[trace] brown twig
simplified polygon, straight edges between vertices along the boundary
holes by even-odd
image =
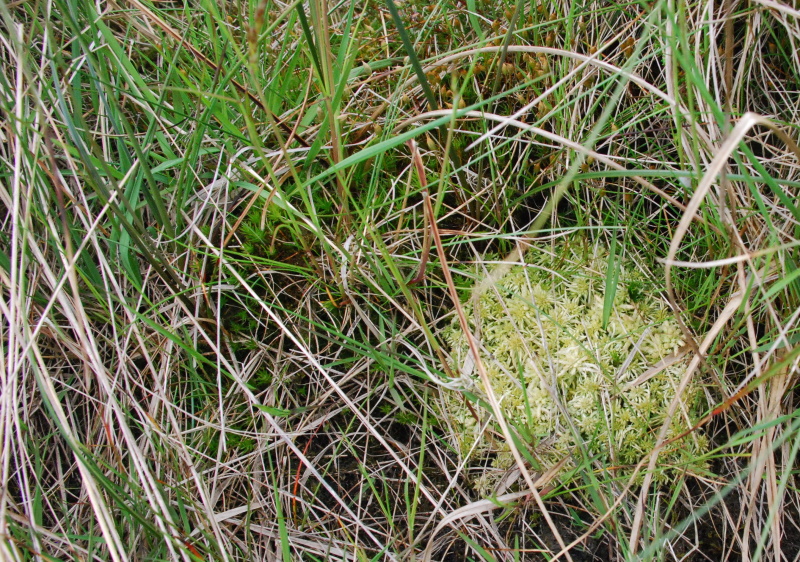
[[[434,221],[432,214],[432,209],[429,210],[430,205],[423,205],[424,227],[424,236],[422,254],[419,269],[417,275],[407,284],[412,285],[419,283],[424,280],[431,247],[431,241],[430,230]],[[427,187],[427,178],[425,173],[424,166],[416,142],[412,139],[407,142],[412,154],[412,158],[422,187],[422,192],[423,198],[427,201],[429,198]]]

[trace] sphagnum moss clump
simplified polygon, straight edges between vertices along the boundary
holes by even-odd
[[[478,288],[463,306],[503,413],[544,470],[566,458],[560,478],[564,479],[570,467],[587,466],[583,459],[591,459],[591,469],[606,468],[614,477],[627,478],[642,457],[651,452],[686,367],[686,360],[677,360],[685,341],[676,320],[649,280],[631,261],[616,256],[612,264],[618,274],[613,305],[606,311],[607,273],[610,261],[608,248],[575,236],[540,249],[529,249],[525,264],[512,267],[493,282]],[[489,412],[473,403],[472,412],[456,392],[445,393],[444,406],[453,427],[460,452],[478,457],[494,454],[495,477],[481,478],[478,487],[488,492],[503,470],[515,465],[507,443],[488,424]],[[665,448],[659,456],[659,479],[669,478],[669,468],[700,470],[708,441],[696,432]],[[461,374],[467,390],[480,397],[486,395],[470,355],[466,337],[456,318],[445,334],[455,369]],[[682,393],[680,407],[671,422],[668,437],[681,435],[698,421],[703,397],[701,385],[693,383]]]

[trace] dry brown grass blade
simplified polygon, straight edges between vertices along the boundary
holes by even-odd
[[[675,102],[673,98],[649,82],[634,74],[628,72],[616,66],[598,59],[594,56],[589,56],[574,52],[550,47],[516,45],[512,45],[507,48],[508,53],[523,53],[552,55],[580,61],[581,65],[571,71],[567,76],[573,78],[584,65],[593,65],[612,74],[621,76],[673,106]],[[426,73],[440,66],[446,65],[452,62],[484,53],[499,53],[503,47],[479,47],[481,48],[470,49],[446,56],[424,67]],[[415,76],[411,76],[401,87],[403,91],[407,91],[417,80]],[[529,101],[524,107],[525,111],[519,110],[508,119],[516,119],[532,106]],[[495,134],[505,125],[501,123],[483,135],[487,137]],[[537,103],[553,88],[549,88],[545,93],[534,98]],[[479,137],[472,145],[482,142],[483,138]]]
[[[665,275],[668,298],[674,311],[681,310],[676,298],[671,271],[676,255],[693,219],[711,188],[715,179],[724,169],[731,155],[750,129],[759,124],[768,128],[784,141],[791,151],[800,159],[800,148],[785,132],[766,119],[753,113],[746,113],[740,120],[720,148],[697,188],[674,234],[665,263]],[[636,551],[644,518],[644,511],[660,449],[665,441],[670,422],[679,404],[680,396],[713,342],[728,321],[737,312],[743,301],[745,295],[741,291],[733,294],[700,345],[698,346],[688,328],[676,312],[676,318],[694,349],[695,354],[678,389],[665,421],[659,433],[654,450],[650,457],[631,531],[629,547],[632,553]]]
[[[800,167],[768,127],[745,139],[755,156],[737,161],[742,173],[711,184],[698,211],[688,202],[731,128],[721,116],[751,109],[793,128],[800,122],[797,7],[774,1],[699,3],[609,6],[603,3],[475,3],[475,8],[404,2],[402,12],[441,103],[478,111],[419,113],[417,75],[411,78],[385,13],[362,4],[312,0],[312,33],[291,18],[301,4],[204,2],[184,5],[147,0],[84,2],[0,2],[2,79],[0,139],[0,341],[0,510],[0,559],[83,557],[234,560],[475,558],[480,548],[503,560],[577,557],[581,548],[615,560],[629,539],[643,469],[694,432],[725,451],[708,455],[714,476],[689,472],[647,496],[640,523],[655,530],[645,552],[659,559],[759,559],[792,559],[800,498],[789,461],[796,405],[797,349],[797,210],[785,202],[798,194]],[[478,365],[452,373],[439,343],[459,312],[447,292],[470,283],[474,300],[523,257],[541,216],[560,232],[579,227],[662,253],[682,215],[692,224],[670,260],[676,291],[701,336],[727,301],[715,343],[708,351],[709,398],[726,400],[681,436],[665,440],[634,467],[634,478],[617,482],[602,459],[586,459],[585,481],[549,492],[554,469],[540,477],[516,458],[495,493],[508,507],[477,499],[467,484],[499,471],[481,450],[453,451],[455,427],[432,396],[478,378]],[[360,150],[366,160],[339,169],[350,191],[351,222],[336,217],[336,182],[307,183],[302,144],[321,145],[312,169]],[[124,246],[125,233],[111,213],[130,198],[140,229],[176,275],[164,281],[150,258]],[[138,176],[149,165],[166,204],[164,217],[180,217],[181,232],[160,238]],[[446,143],[411,149],[411,166],[395,137],[442,116],[451,122]],[[239,55],[230,96],[199,104],[192,96],[230,77],[231,63],[216,56]],[[516,428],[484,411],[481,422],[492,439],[502,440]],[[357,61],[331,100],[331,66],[352,57]],[[476,274],[472,258],[513,248],[501,264]],[[282,98],[281,120],[260,111],[275,92]],[[339,127],[325,143],[316,138],[330,116]],[[462,157],[458,182],[446,160],[451,149]],[[425,166],[437,178],[441,200],[431,199]],[[680,357],[680,353],[658,362],[631,387]],[[92,186],[114,184],[108,200],[98,200]],[[723,501],[716,496],[730,477],[740,482]],[[90,160],[75,157],[81,140],[92,147]],[[123,156],[139,142],[147,161]],[[759,193],[763,171],[780,181]],[[326,56],[324,71],[310,59],[311,49]],[[445,279],[431,264],[443,250]],[[635,264],[646,272],[653,265],[648,255]],[[506,403],[495,386],[492,408]],[[117,505],[118,490],[135,491]],[[718,194],[720,210],[705,207]],[[553,523],[565,541],[555,545]],[[558,207],[541,207],[565,194]],[[185,199],[190,209],[169,207]]]
[[[738,310],[742,302],[743,298],[739,292],[731,296],[725,308],[720,314],[712,327],[706,335],[688,366],[675,393],[675,397],[666,413],[665,420],[660,430],[653,450],[647,457],[648,465],[640,493],[631,533],[630,546],[631,552],[635,552],[639,539],[639,535],[644,518],[647,498],[660,451],[665,445],[670,424],[681,403],[681,397],[688,386],[703,357],[725,325]]]
[[[461,507],[451,512],[439,522],[432,532],[426,548],[421,558],[422,562],[430,562],[435,538],[438,533],[453,523],[463,520],[466,520],[477,515],[497,509],[510,507],[506,505],[531,494],[527,491],[505,494],[491,500],[480,500]]]
[[[527,485],[550,529],[563,551],[566,547],[564,541],[548,510],[543,501],[519,451],[515,445],[511,433],[491,384],[488,374],[481,358],[478,344],[471,332],[453,280],[452,275],[447,264],[447,258],[441,237],[436,224],[432,221],[430,225],[435,245],[449,293],[457,314],[461,328],[465,334],[482,383],[490,405],[517,465]],[[424,204],[428,209],[429,215],[433,217],[433,208],[429,197],[425,197]],[[565,557],[571,561],[570,553],[565,552]]]
[[[505,125],[514,126],[531,134],[551,140],[605,164],[614,170],[623,171],[627,169],[605,155],[586,148],[582,145],[550,131],[517,120],[486,112],[472,111],[460,111],[449,109],[444,109],[418,114],[404,121],[397,126],[395,131],[399,131],[418,121],[427,119],[456,114],[460,118],[488,119],[501,122]],[[630,178],[682,211],[686,213],[687,207],[668,194],[640,176],[635,175]],[[694,216],[693,220],[703,223],[713,230],[717,231],[716,226],[709,224],[703,217]]]
[[[686,208],[673,236],[667,257],[664,261],[666,289],[673,310],[680,310],[676,297],[671,275],[672,264],[692,221],[697,214],[703,201],[709,192],[715,179],[723,169],[734,150],[744,138],[748,131],[758,124],[768,128],[779,137],[796,156],[800,161],[800,147],[781,129],[768,120],[749,111],[739,121],[719,150],[714,158]],[[682,321],[679,317],[679,322],[689,338],[694,339]]]
[[[395,448],[388,443],[386,437],[378,431],[358,406],[324,367],[309,349],[275,312],[228,261],[216,247],[198,230],[197,235],[207,243],[210,251],[219,258],[220,262],[241,285],[260,305],[262,309],[281,330],[297,347],[308,362],[324,379],[370,433],[401,468],[407,477],[414,480],[427,500],[434,506],[440,504],[432,493],[421,481],[417,482],[417,475],[398,454]],[[265,417],[297,457],[315,476],[331,495],[339,502],[342,507],[357,523],[361,521],[320,474],[314,465],[297,447],[275,421],[271,415],[262,410],[261,414]],[[360,524],[363,531],[380,547],[380,542],[368,526]],[[238,381],[242,388],[248,395],[253,404],[260,403],[257,399],[242,381]]]
[[[407,285],[412,285],[421,282],[425,277],[426,268],[428,261],[431,247],[430,224],[435,221],[435,217],[429,216],[429,210],[427,205],[424,209],[423,244],[420,264],[417,275]],[[421,157],[416,142],[412,139],[407,143],[411,151],[414,165],[421,184],[423,197],[428,197],[427,182],[427,177]]]

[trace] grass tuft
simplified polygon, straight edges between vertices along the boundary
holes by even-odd
[[[796,394],[800,332],[800,148],[800,31],[797,9],[783,2],[602,2],[457,0],[276,3],[269,0],[180,2],[51,0],[0,3],[0,316],[0,560],[374,560],[795,559],[800,551],[795,463],[800,440]],[[561,454],[553,466],[572,466],[579,477],[566,486],[541,486],[532,481],[537,450],[516,443],[503,416],[483,416],[477,432],[517,453],[497,495],[470,486],[495,472],[497,451],[479,455],[456,446],[459,428],[440,410],[443,397],[473,411],[476,397],[457,384],[464,374],[446,339],[472,288],[492,283],[498,257],[550,249],[553,261],[568,259],[549,239],[574,230],[613,247],[610,272],[600,280],[602,326],[613,325],[616,298],[657,298],[681,332],[687,354],[665,420],[688,398],[700,393],[691,431],[707,439],[706,471],[683,469],[669,457],[670,424],[650,428],[648,449],[624,461],[637,477],[614,480],[614,456]],[[643,278],[630,281],[616,267],[630,259]],[[480,333],[460,336],[480,345]],[[668,464],[676,477],[659,479]]]

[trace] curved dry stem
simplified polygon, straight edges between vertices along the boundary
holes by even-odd
[[[607,156],[587,148],[580,144],[557,134],[524,122],[487,112],[473,111],[463,111],[448,109],[443,109],[419,114],[400,123],[394,131],[399,131],[418,121],[455,114],[457,118],[470,118],[487,119],[501,122],[505,125],[510,125],[529,133],[549,139],[586,156],[590,156],[596,160],[605,164],[614,170],[623,171],[627,169]],[[665,192],[638,175],[632,175],[632,179],[650,191],[661,197],[682,211],[687,213],[687,207]],[[697,217],[693,220],[708,224],[702,217]],[[712,224],[708,226],[715,229]]]
[[[447,256],[435,221],[431,221],[431,228],[437,252],[448,289],[450,297],[455,307],[461,328],[465,335],[490,405],[517,465],[529,489],[555,538],[562,549],[566,548],[560,533],[544,503],[530,474],[526,467],[523,459],[514,443],[509,427],[494,391],[486,368],[481,359],[478,344],[470,329],[447,263]],[[430,216],[434,216],[430,198],[426,197],[424,201]],[[567,551],[565,555],[568,560],[573,560]]]
[[[652,480],[660,449],[666,438],[670,421],[679,404],[679,397],[713,342],[730,318],[736,313],[744,299],[744,293],[738,292],[731,296],[725,308],[720,314],[700,345],[696,344],[689,329],[677,312],[681,309],[678,303],[672,278],[672,270],[676,255],[693,219],[698,212],[702,203],[708,194],[717,176],[723,172],[729,159],[749,130],[758,125],[766,127],[776,134],[800,160],[800,147],[782,130],[767,119],[756,114],[749,112],[742,117],[718,151],[689,203],[672,239],[665,263],[665,275],[667,295],[671,306],[676,313],[676,317],[689,342],[695,346],[695,354],[677,391],[666,420],[658,436],[654,450],[651,455],[640,495],[639,502],[630,535],[630,548],[633,553],[637,547],[643,521],[644,507]],[[727,216],[723,211],[722,216]]]

